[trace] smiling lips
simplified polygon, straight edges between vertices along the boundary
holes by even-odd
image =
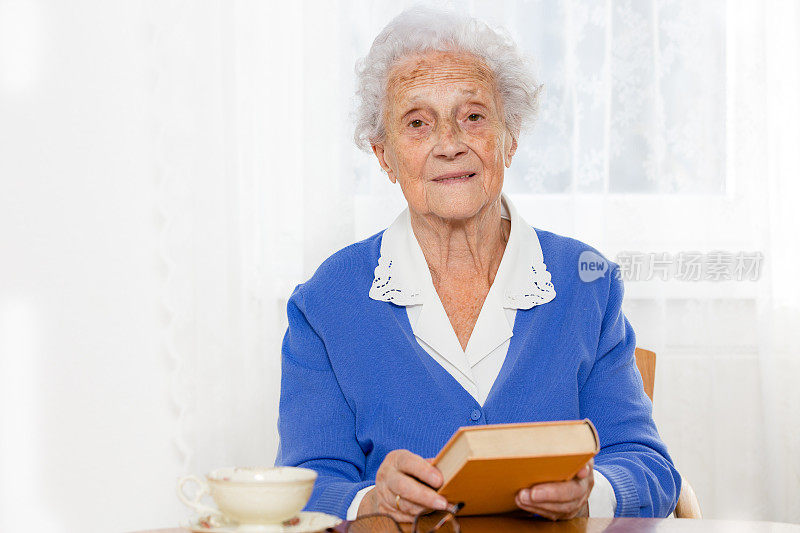
[[[437,177],[432,181],[439,182],[454,182],[465,181],[470,178],[476,175],[476,173],[468,172],[453,172]]]

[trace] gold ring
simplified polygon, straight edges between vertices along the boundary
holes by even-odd
[[[398,494],[397,493],[395,502],[397,510],[400,510],[399,502],[400,500],[400,495]]]

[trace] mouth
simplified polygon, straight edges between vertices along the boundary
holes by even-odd
[[[433,179],[433,181],[439,183],[444,183],[461,182],[466,181],[475,176],[477,173],[464,173],[458,174],[453,173]]]

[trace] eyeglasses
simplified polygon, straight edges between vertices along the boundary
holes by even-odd
[[[452,505],[444,510],[427,510],[415,516],[411,533],[460,533],[460,528],[454,515],[464,506],[463,501]],[[349,533],[402,533],[402,529],[396,520],[388,514],[378,513],[363,515],[350,522],[345,522],[333,528],[328,528],[326,532]]]

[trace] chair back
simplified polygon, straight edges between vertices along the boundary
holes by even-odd
[[[635,356],[636,364],[643,380],[644,389],[649,398],[653,402],[655,371],[656,354],[652,351],[637,347],[635,350]]]
[[[655,352],[645,349],[636,347],[635,350],[635,358],[637,367],[641,375],[645,392],[652,402],[653,400],[656,356]],[[686,479],[682,476],[682,486],[678,501],[674,512],[675,518],[694,518],[698,519],[702,518],[702,514],[698,500],[692,487]]]

